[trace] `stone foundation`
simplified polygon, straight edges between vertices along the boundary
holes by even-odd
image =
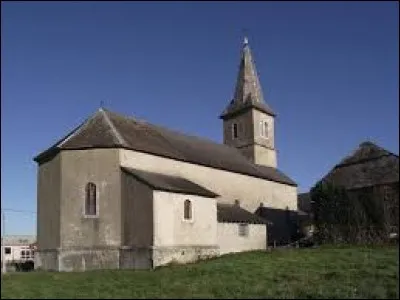
[[[152,269],[152,253],[150,248],[144,248],[126,247],[122,247],[120,251],[119,264],[121,269]]]
[[[51,250],[46,250],[36,251],[35,254],[34,262],[34,266],[36,270],[57,271],[58,271],[58,250],[56,249],[49,249]]]
[[[83,248],[56,249],[42,250],[37,251],[35,257],[35,269],[40,269],[50,271],[66,271],[66,272],[91,270],[102,269],[119,269],[119,262],[120,250],[116,246],[115,248],[95,248],[91,249]]]
[[[58,257],[59,263],[59,271],[81,271],[101,269],[119,269],[119,248],[114,249],[79,249],[61,250]]]
[[[219,255],[219,250],[218,246],[172,246],[170,247],[153,247],[153,268],[171,263],[178,263],[182,264],[192,262],[217,256]]]
[[[214,257],[219,255],[219,250],[218,246],[173,246],[171,247],[163,247],[141,248],[134,247],[96,248],[91,249],[79,248],[60,249],[40,250],[36,252],[35,263],[35,269],[40,269],[48,271],[57,271],[74,272],[103,269],[149,269],[173,263],[178,263],[182,264]]]

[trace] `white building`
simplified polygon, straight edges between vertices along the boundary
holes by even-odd
[[[1,252],[2,254],[1,258],[2,262],[4,257],[6,264],[19,263],[27,261],[34,261],[34,250],[32,246],[36,240],[36,236],[26,235],[14,235],[12,236],[5,236],[2,240]]]

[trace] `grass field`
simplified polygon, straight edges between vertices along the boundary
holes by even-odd
[[[150,271],[96,271],[81,273],[51,273],[39,272],[6,274],[2,279],[1,298],[175,298],[340,298],[399,298],[398,278],[399,274],[398,247],[375,247],[371,248],[355,247],[324,247],[317,249],[276,250],[271,252],[253,252],[230,255],[185,266],[169,266]]]

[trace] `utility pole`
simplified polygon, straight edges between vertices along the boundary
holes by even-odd
[[[5,250],[4,244],[5,236],[5,213],[3,209],[2,211],[2,230],[1,247],[1,252],[2,268],[2,272],[5,273],[6,273],[6,267]]]

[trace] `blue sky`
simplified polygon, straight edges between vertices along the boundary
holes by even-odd
[[[218,117],[232,97],[237,73],[244,28],[246,28],[266,100],[278,115],[276,122],[276,142],[279,168],[298,182],[300,193],[307,190],[362,141],[371,140],[397,154],[399,149],[399,61],[398,2],[108,2],[61,2],[2,2],[1,101],[1,200],[3,208],[36,211],[36,183],[37,167],[32,158],[96,111],[102,100],[108,109],[191,134],[202,136],[218,142],[222,142],[222,124]],[[35,214],[6,212],[6,234],[30,234],[36,232]]]

